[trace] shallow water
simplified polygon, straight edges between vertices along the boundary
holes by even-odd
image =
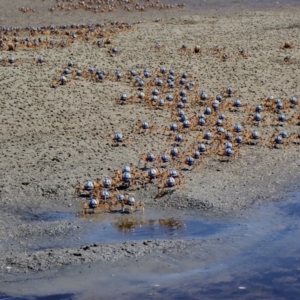
[[[108,213],[102,212],[89,215],[85,217],[77,218],[74,214],[66,212],[43,212],[34,215],[26,216],[26,219],[44,222],[48,222],[51,227],[51,221],[64,220],[68,220],[76,223],[80,228],[77,234],[71,239],[67,239],[59,235],[45,238],[43,236],[31,237],[26,237],[26,242],[29,246],[29,250],[40,250],[50,248],[76,247],[77,246],[95,243],[107,243],[149,239],[200,238],[214,235],[237,225],[227,220],[223,222],[219,219],[215,221],[202,217],[197,217],[189,216],[181,217],[179,211],[171,213],[166,211],[150,210],[148,209],[143,215],[139,212],[131,213]]]
[[[210,220],[200,218],[196,222],[187,216],[179,220],[175,218],[170,221],[174,228],[162,226],[155,222],[148,224],[144,228],[139,226],[124,232],[117,229],[111,221],[106,221],[112,236],[129,239],[149,238],[149,232],[157,230],[163,236],[172,235],[175,231],[180,238],[200,237],[205,240],[215,236],[224,241],[220,244],[211,244],[211,248],[204,248],[199,257],[195,258],[193,253],[189,256],[165,256],[161,258],[155,255],[147,259],[148,263],[143,264],[138,268],[133,265],[127,264],[109,267],[101,267],[95,266],[76,268],[71,271],[63,270],[54,276],[47,275],[43,278],[19,279],[6,285],[25,287],[28,292],[24,299],[76,299],[107,298],[138,299],[142,298],[161,299],[214,299],[218,297],[225,299],[298,299],[300,294],[300,242],[298,238],[300,234],[300,193],[292,193],[280,202],[272,202],[261,205],[257,205],[242,216],[218,221],[214,219]],[[3,295],[1,299],[21,299]],[[148,217],[158,216],[156,212],[149,213]],[[43,295],[52,295],[52,298],[38,298]],[[38,281],[39,289],[31,289]],[[91,222],[101,224],[97,219]],[[53,295],[53,287],[57,293]],[[75,283],[80,281],[80,287]],[[135,216],[138,220],[142,216]],[[98,238],[96,233],[93,238]]]

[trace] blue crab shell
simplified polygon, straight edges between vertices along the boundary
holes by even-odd
[[[193,153],[193,158],[198,159],[200,158],[200,152],[198,150],[194,150]]]
[[[287,131],[284,130],[280,132],[281,137],[283,138],[287,138],[288,136],[288,135]]]
[[[169,156],[166,154],[162,154],[161,157],[162,162],[165,163],[169,161]]]
[[[149,126],[147,122],[145,121],[143,121],[142,124],[142,128],[145,129],[145,130],[149,128]]]
[[[93,188],[93,184],[91,180],[87,180],[86,182],[85,180],[84,186],[84,190],[89,191],[91,191]]]
[[[188,156],[186,159],[187,166],[188,164],[190,166],[194,164],[194,162],[195,162],[193,157],[192,156]]]
[[[154,168],[150,168],[148,171],[148,174],[149,178],[154,179],[155,178],[157,174],[155,169]]]
[[[148,152],[147,155],[147,161],[149,162],[153,162],[155,160],[155,156],[150,152]]]
[[[175,186],[175,179],[172,177],[168,177],[166,181],[166,183],[168,187],[172,187]]]
[[[225,151],[226,156],[231,156],[233,154],[232,149],[233,148],[226,148]]]
[[[234,107],[241,107],[241,105],[242,105],[240,100],[238,99],[234,100],[234,104],[233,102]]]
[[[234,129],[235,132],[241,132],[242,130],[242,128],[240,124],[235,124]]]
[[[109,178],[105,177],[103,180],[103,184],[105,188],[110,188],[111,186],[111,180]]]
[[[89,198],[89,203],[88,204],[89,208],[94,209],[97,207],[97,200],[92,198],[90,200]]]
[[[169,177],[174,177],[174,178],[178,177],[178,174],[176,170],[173,169],[169,171]]]
[[[177,129],[177,124],[175,123],[171,123],[170,126],[170,130],[172,131],[176,131]]]
[[[237,135],[235,141],[239,144],[241,144],[243,139],[242,140],[242,136],[238,135],[238,137]]]
[[[106,189],[102,189],[101,192],[101,198],[106,199],[108,199],[110,196],[110,194],[108,190]]]
[[[124,172],[122,175],[122,180],[125,182],[129,182],[131,179],[131,174],[128,172]]]
[[[131,172],[131,170],[129,166],[128,165],[124,165],[122,169],[122,174],[126,172],[129,173]]]
[[[117,200],[120,202],[124,201],[125,198],[123,194],[118,194],[117,196]]]
[[[220,102],[224,99],[222,97],[219,93],[217,96],[216,94],[216,100]]]
[[[211,139],[211,133],[208,131],[207,130],[204,134],[204,139],[209,140]]]
[[[287,119],[286,118],[284,114],[279,114],[278,119],[278,121],[283,122]]]
[[[157,96],[159,93],[160,92],[156,89],[155,88],[152,92],[152,96],[153,95]]]
[[[255,139],[259,139],[260,135],[258,131],[257,130],[253,130],[255,131],[252,131],[252,138]]]
[[[175,147],[173,147],[170,152],[170,153],[172,157],[176,157],[178,154],[178,149]]]
[[[171,94],[167,94],[166,97],[167,102],[168,101],[172,101],[173,99],[172,95]]]
[[[122,139],[122,134],[120,132],[116,132],[114,136],[115,141],[118,142],[122,142],[123,138]]]
[[[205,144],[201,143],[199,143],[198,146],[198,150],[201,152],[205,152],[206,148]]]
[[[259,113],[262,111],[262,106],[258,104],[257,106],[256,104],[255,110],[258,114]]]
[[[260,121],[261,119],[261,117],[259,113],[255,113],[254,116],[254,120],[256,121]]]
[[[176,134],[175,139],[176,142],[181,142],[182,140],[182,135],[180,134]]]
[[[209,115],[211,114],[211,108],[210,107],[206,107],[204,111],[204,114]]]
[[[127,204],[130,205],[134,205],[135,203],[135,198],[133,196],[129,196],[128,201],[127,199]]]

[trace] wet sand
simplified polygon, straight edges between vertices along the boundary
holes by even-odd
[[[58,24],[77,22],[101,22],[118,18],[123,21],[147,20],[136,25],[134,31],[128,30],[112,36],[113,44],[121,53],[115,56],[108,53],[109,45],[99,48],[91,41],[75,40],[70,47],[56,49],[46,48],[17,50],[11,54],[22,62],[17,66],[1,66],[1,147],[1,185],[0,200],[2,211],[0,232],[1,272],[27,272],[47,270],[63,266],[102,262],[108,267],[112,260],[121,262],[126,258],[145,256],[166,249],[201,249],[202,243],[183,240],[161,240],[145,245],[143,241],[134,242],[134,247],[130,244],[115,243],[106,245],[97,244],[93,249],[90,245],[33,251],[31,244],[37,237],[71,239],[79,235],[78,219],[48,220],[39,223],[25,217],[31,214],[60,211],[75,215],[80,209],[81,199],[73,196],[75,182],[111,175],[113,170],[131,162],[136,167],[139,154],[149,151],[159,153],[170,146],[161,130],[170,123],[170,110],[149,109],[146,105],[136,104],[117,105],[116,101],[122,92],[132,95],[137,93],[136,89],[125,80],[105,80],[101,83],[82,79],[74,79],[73,83],[52,88],[51,84],[70,60],[83,69],[93,66],[112,72],[119,70],[123,73],[131,69],[142,70],[148,67],[153,73],[162,65],[180,74],[186,71],[193,76],[197,91],[204,90],[213,95],[219,94],[221,89],[230,85],[238,91],[237,97],[252,108],[269,94],[285,99],[293,95],[300,98],[299,71],[300,60],[298,39],[299,33],[298,7],[286,7],[272,11],[249,9],[243,12],[229,9],[226,13],[210,10],[208,15],[191,13],[188,7],[161,11],[149,10],[144,13],[128,14],[117,12],[103,16],[82,10],[51,13],[47,11],[49,4],[36,2],[36,12],[23,14],[16,9],[17,5],[4,0],[6,15],[2,9],[1,25],[17,26]],[[293,141],[286,147],[268,148],[268,141],[273,132],[285,129],[290,134],[300,130],[296,123],[287,124],[274,121],[275,114],[270,114],[266,126],[256,126],[242,123],[250,113],[245,109],[225,111],[236,122],[240,122],[249,130],[258,129],[266,141],[251,146],[245,145],[238,157],[227,162],[212,154],[197,171],[184,171],[185,185],[173,193],[160,197],[155,197],[157,188],[153,185],[135,191],[135,197],[145,203],[146,210],[161,207],[167,212],[171,209],[179,209],[183,212],[192,211],[202,217],[203,211],[213,215],[243,214],[253,203],[279,199],[288,192],[299,190],[299,143]],[[108,135],[119,130],[129,139],[128,146],[112,147]],[[151,120],[157,127],[153,134],[138,134],[135,125],[140,120]],[[202,55],[183,53],[177,50],[185,43],[189,48],[199,44],[206,50]],[[209,49],[217,45],[225,46],[231,58],[224,62]],[[188,131],[184,136],[188,142],[184,144],[186,149],[192,145],[196,134]],[[49,65],[39,65],[31,62],[41,55],[49,61]],[[296,46],[291,49],[279,49],[280,44],[287,40],[292,41]],[[287,118],[299,112],[299,105],[286,111]],[[242,47],[251,53],[248,58],[243,58],[237,54]],[[199,106],[185,110],[190,114],[200,111],[204,108]],[[293,61],[286,65],[283,60],[286,55],[291,55]],[[1,58],[6,58],[12,52],[1,49]],[[158,51],[151,49],[158,42],[165,47]],[[32,5],[24,1],[22,6]],[[88,255],[83,249],[89,247]],[[159,17],[162,22],[154,22]],[[126,253],[119,252],[122,247]]]

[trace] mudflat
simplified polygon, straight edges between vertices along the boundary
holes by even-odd
[[[146,210],[161,207],[165,213],[173,209],[200,215],[205,211],[214,215],[239,214],[255,202],[278,199],[287,192],[299,190],[300,105],[299,70],[300,63],[299,44],[299,8],[283,8],[275,11],[251,10],[236,12],[201,11],[197,14],[186,7],[124,11],[120,9],[112,12],[100,13],[82,9],[48,9],[58,4],[41,1],[34,3],[34,12],[20,12],[18,6],[31,7],[31,1],[1,1],[1,39],[3,43],[1,51],[1,128],[0,161],[1,179],[0,200],[2,212],[0,222],[0,261],[2,274],[39,271],[73,265],[102,262],[108,265],[113,262],[170,250],[191,253],[194,247],[201,247],[203,241],[189,241],[178,239],[127,243],[94,243],[72,247],[39,249],[39,245],[31,245],[37,239],[73,239],[85,230],[79,223],[82,218],[38,220],[41,213],[62,212],[73,214],[80,212],[83,198],[74,196],[74,186],[77,180],[82,183],[86,180],[113,176],[113,171],[132,164],[142,175],[128,190],[137,200],[143,202]],[[174,189],[165,188],[165,193],[157,197],[157,181],[144,185],[148,173],[138,163],[142,154],[150,151],[158,156],[176,146],[183,156],[174,163],[154,164],[161,171],[177,168],[185,181]],[[232,132],[233,156],[226,156],[225,138],[215,124],[220,113],[225,113],[224,130]],[[201,141],[209,150],[195,168],[185,165],[187,155],[192,155]],[[198,123],[198,116],[211,106],[213,98],[219,94],[224,95],[218,111],[206,116],[207,124],[203,128]],[[188,102],[183,103],[185,114],[192,123],[186,129],[180,121],[177,110],[181,90],[185,91]],[[86,30],[88,25],[60,27],[64,24],[89,24],[101,25],[106,30],[101,37],[80,32]],[[173,139],[175,135],[167,130],[171,122],[176,122],[184,141],[178,144]],[[161,73],[161,66],[174,71],[174,88],[167,84],[166,75]],[[127,141],[115,147],[110,135],[120,131]],[[138,87],[129,70],[135,70],[143,77],[144,87]],[[87,71],[90,67],[103,70],[107,77],[100,79]],[[261,121],[254,121],[255,106],[262,104]],[[141,121],[147,121],[153,130],[140,130]],[[153,88],[159,92],[157,101],[151,100]],[[211,100],[201,100],[200,91],[205,91]],[[238,144],[235,140],[236,135],[243,136],[243,144]],[[163,87],[156,85],[155,77],[163,79]],[[214,137],[206,141],[204,135],[209,130]],[[180,78],[186,71],[188,78],[180,85]],[[235,124],[242,125],[242,132],[235,133]],[[52,23],[58,32],[46,31]],[[282,107],[277,108],[276,98],[281,98]],[[15,41],[17,46],[10,50],[8,44]],[[119,100],[122,93],[132,100]],[[233,96],[228,94],[227,87],[233,87]],[[168,94],[174,96],[171,104],[166,98]],[[69,68],[70,74],[62,75],[64,68]],[[119,79],[114,75],[117,70],[123,75]],[[4,26],[24,28],[6,30]],[[236,99],[241,100],[241,106],[233,104]],[[145,68],[149,70],[150,79],[144,73]],[[75,75],[80,68],[84,76]],[[142,100],[138,96],[140,92],[146,94]],[[157,104],[161,97],[165,105]],[[255,130],[260,138],[251,135]],[[42,40],[35,45],[34,38]],[[286,131],[289,137],[284,137],[282,131]],[[74,66],[67,66],[70,60]],[[37,26],[48,27],[40,30]],[[290,100],[294,95],[296,102]]]

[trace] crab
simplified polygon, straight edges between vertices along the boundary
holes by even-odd
[[[195,145],[194,148],[194,149],[199,151],[201,155],[207,155],[211,153],[212,152],[212,148],[203,143],[197,143],[196,147]]]
[[[224,62],[230,59],[231,59],[232,56],[228,53],[227,52],[223,52],[220,56],[220,60]]]
[[[130,207],[130,212],[137,211],[139,207],[140,208],[141,208],[143,214],[144,212],[144,203],[143,205],[142,201],[136,202],[134,196],[131,194],[124,194],[126,195],[121,194],[117,195],[117,196],[115,201],[111,202],[110,207],[109,206],[110,211],[114,211],[111,209],[114,208],[118,205],[121,205],[121,208],[122,212],[125,212],[126,205]]]
[[[153,163],[158,160],[157,159],[155,155],[151,152],[150,151],[146,153],[143,153],[140,157],[138,164],[139,167],[141,161],[144,161],[145,163],[144,168],[147,168],[147,166],[149,162]]]
[[[233,112],[240,111],[241,108],[246,108],[249,106],[245,103],[242,103],[240,99],[236,99],[232,102],[227,102],[224,106],[224,108],[228,108],[229,111]]]
[[[134,167],[133,166],[131,163],[130,166],[126,165],[125,164],[121,170],[120,169],[114,170],[114,174],[113,179],[116,183],[122,183],[124,188],[124,183],[128,188],[130,184],[133,183],[135,184],[137,180],[139,180],[142,176],[143,175],[141,171]]]
[[[284,42],[280,45],[281,50],[282,49],[287,49],[294,48],[295,45],[293,45],[295,44],[289,41],[286,41]]]
[[[117,103],[122,105],[128,103],[133,103],[135,102],[137,97],[133,95],[129,96],[126,95],[128,94],[122,93],[118,99],[117,98]]]
[[[84,215],[88,214],[92,212],[95,213],[95,210],[99,210],[103,209],[107,212],[111,211],[110,210],[110,205],[106,202],[101,202],[99,199],[95,198],[90,198],[88,201],[84,201],[81,206],[82,207],[81,214]]]
[[[234,147],[236,148],[226,146],[226,144],[221,144],[217,149],[216,153],[215,153],[217,156],[226,157],[229,159],[227,160],[228,162],[230,158],[236,158],[239,153],[240,153],[240,148],[238,147]]]
[[[157,109],[163,109],[164,107],[168,107],[172,106],[172,103],[168,102],[166,102],[161,98],[154,101],[151,101],[151,107],[155,107]]]
[[[292,62],[293,60],[291,56],[290,55],[286,55],[283,60],[284,63],[288,64]]]
[[[175,147],[170,148],[172,149],[166,149],[163,153],[169,156],[171,159],[173,161],[181,157],[183,154],[182,150],[179,149]]]
[[[122,145],[126,146],[128,142],[129,138],[128,137],[124,138],[123,139],[123,135],[119,132],[115,132],[115,133],[109,135],[109,136],[113,142],[112,146],[117,146]]]
[[[291,108],[295,108],[295,106],[299,104],[299,103],[298,99],[294,96],[292,96],[288,99],[285,99],[284,102],[288,102],[289,103]]]
[[[238,91],[233,89],[231,86],[229,86],[227,87],[225,89],[225,87],[221,89],[221,93],[220,91],[221,96],[225,97],[228,98],[226,97],[231,97],[236,95]]]
[[[150,124],[146,121],[139,121],[136,125],[135,127],[139,130],[138,131],[139,134],[144,133],[148,131],[151,133],[153,133],[153,131],[157,128],[153,125],[148,125]]]
[[[223,117],[223,116],[221,113],[219,116],[215,122],[213,124],[213,120],[210,121],[210,125],[212,126],[216,126],[216,128],[224,126],[222,127],[230,127],[232,124],[233,120],[229,117],[224,118],[220,118],[220,115]],[[219,131],[218,133],[220,133]]]
[[[103,202],[109,202],[106,200],[112,199],[115,195],[116,192],[110,192],[107,188],[104,188],[100,189],[94,189],[93,194],[92,192],[92,197],[96,199],[101,199],[98,201]],[[117,191],[117,189],[114,190]]]
[[[202,159],[196,159],[192,156],[190,155],[186,155],[188,156],[184,157],[177,162],[177,167],[181,169],[182,170],[192,170],[196,167],[199,167],[200,163],[201,162],[203,157],[202,156],[198,157]],[[190,167],[190,169],[187,168]]]
[[[100,191],[100,189],[106,189],[115,191],[116,189],[116,184],[119,182],[114,178],[104,177],[97,180],[93,183],[95,192],[96,191]]]
[[[178,129],[178,125],[176,123],[172,123],[168,126],[165,126],[164,131],[163,129],[163,133],[168,132],[170,135],[172,132],[176,132]]]
[[[246,123],[250,123],[255,125],[259,125],[261,124],[266,125],[267,120],[268,122],[268,117],[266,115],[262,116],[261,115],[259,112],[255,112],[257,113],[252,114],[246,119]]]
[[[211,104],[214,99],[214,97],[210,95],[207,94],[206,91],[202,90],[203,91],[200,91],[199,95],[196,96],[195,101],[203,101],[207,104]]]
[[[205,51],[200,45],[196,45],[195,47],[194,45],[193,52],[196,53],[200,53],[201,54],[205,52]]]
[[[10,51],[16,51],[16,50],[19,45],[19,43],[17,42],[8,42],[7,45],[7,50]]]
[[[166,188],[176,188],[176,186],[178,186],[182,184],[182,182],[180,178],[179,177],[175,177],[169,176],[171,177],[163,178],[161,182],[158,183],[158,185],[157,196],[161,196],[165,191]]]
[[[4,59],[0,58],[0,64],[4,65],[2,66],[7,66],[7,65],[11,66],[15,66],[20,64],[21,60],[22,59],[16,59],[11,55],[8,56],[8,57]]]
[[[119,50],[115,47],[111,47],[108,51],[108,53],[112,55],[116,55],[120,54]]]
[[[149,168],[145,174],[143,174],[144,184],[145,186],[145,184],[153,182],[153,180],[154,180],[161,177],[164,174],[163,171],[162,171],[157,168]]]
[[[74,41],[70,38],[66,40],[64,39],[63,39],[57,42],[55,42],[54,46],[61,48],[65,48],[69,46],[69,45]]]
[[[243,57],[244,58],[248,58],[250,55],[248,51],[242,48],[242,49],[239,50],[239,56]]]
[[[168,141],[172,141],[174,145],[177,144],[179,144],[183,142],[183,138],[181,134],[180,133],[176,133],[174,136],[172,135],[166,140]]]
[[[276,132],[270,137],[269,142],[270,148],[278,148],[279,146],[286,147],[290,142],[290,137],[284,137]]]
[[[130,212],[137,211],[139,207],[140,208],[141,208],[143,214],[145,209],[144,207],[144,203],[143,205],[142,201],[136,202],[133,196],[129,196],[127,201],[121,202],[122,212],[125,212],[125,207],[128,206],[130,207]]]
[[[38,64],[36,65],[40,64],[39,65],[45,64],[49,65],[49,61],[44,59],[42,56],[40,56],[36,59],[35,58],[33,59],[34,63]]]
[[[51,87],[57,87],[59,85],[65,85],[69,83],[75,84],[73,83],[75,82],[69,81],[65,75],[61,75],[61,76],[54,78],[51,83]]]
[[[149,48],[152,50],[158,51],[162,50],[165,50],[166,49],[165,45],[160,44],[160,43],[157,42]]]
[[[168,169],[170,170],[166,170],[162,173],[160,177],[163,179],[165,179],[169,177],[171,177],[175,178],[179,180],[183,183],[185,180],[184,175],[180,173],[175,169]]]
[[[161,168],[166,167],[165,163],[166,164],[168,164],[172,158],[171,157],[168,153],[162,152],[164,153],[160,153],[162,154],[157,158],[158,162],[159,163]],[[173,148],[175,148],[174,146]]]
[[[186,44],[183,44],[178,50],[178,51],[185,52],[190,52],[190,50]]]
[[[205,131],[205,132],[200,134],[196,139],[200,141],[209,141],[214,139],[215,137],[216,136],[212,135],[210,131]]]
[[[246,131],[242,126],[241,124],[237,123],[236,123],[229,128],[227,129],[230,131],[240,134],[246,133]]]
[[[219,45],[215,45],[215,46],[211,48],[211,51],[216,53],[220,53],[225,51],[226,47],[223,47]]]
[[[90,180],[86,180],[84,184],[81,184],[78,180],[74,186],[75,189],[74,194],[76,196],[81,195],[81,193],[85,191],[92,192],[94,189],[94,183]]]
[[[244,136],[245,140],[248,145],[256,145],[257,142],[265,140],[264,139],[263,137],[262,139],[260,132],[256,131],[258,130],[255,130],[251,131],[246,131]]]

